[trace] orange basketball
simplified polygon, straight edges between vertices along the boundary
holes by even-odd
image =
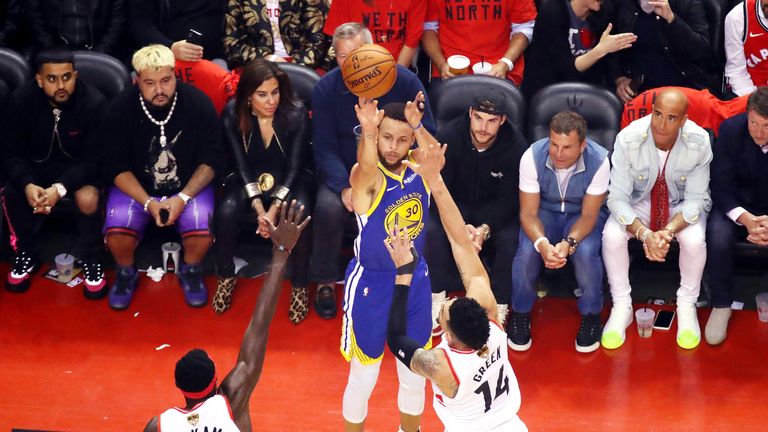
[[[378,98],[386,94],[394,85],[397,74],[397,69],[395,60],[389,51],[377,44],[365,44],[354,51],[347,57],[341,69],[342,77],[347,88],[355,95],[366,98]]]

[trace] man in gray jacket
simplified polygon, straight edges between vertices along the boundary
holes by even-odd
[[[632,321],[633,313],[629,280],[629,259],[627,245],[630,238],[634,237],[642,242],[646,258],[651,261],[665,262],[671,240],[676,237],[680,245],[679,263],[681,282],[677,294],[677,309],[678,321],[677,344],[684,349],[696,348],[701,338],[695,305],[699,292],[702,274],[706,260],[705,230],[707,213],[712,206],[709,191],[709,167],[712,157],[708,134],[699,126],[687,119],[687,98],[681,91],[670,89],[659,93],[650,115],[634,121],[617,135],[612,158],[611,182],[607,202],[611,215],[603,230],[603,255],[613,300],[611,315],[603,330],[602,345],[609,350],[619,348],[625,340],[625,330]]]

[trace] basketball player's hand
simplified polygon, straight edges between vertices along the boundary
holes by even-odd
[[[674,15],[669,4],[668,0],[661,0],[657,1],[648,1],[649,5],[654,7],[654,13],[665,20],[667,23],[671,23],[674,19]]]
[[[467,234],[473,245],[477,253],[480,253],[484,240],[484,236],[482,231],[470,224],[466,224],[465,227],[467,231]]]
[[[347,211],[351,212],[353,211],[352,198],[352,188],[350,187],[351,188],[346,188],[342,190],[341,195],[341,199],[344,206],[347,210]]]
[[[446,62],[443,66],[440,71],[441,78],[445,80],[451,78],[455,76],[454,74],[450,72],[450,69],[448,63]]]
[[[440,176],[440,172],[445,163],[445,152],[447,148],[447,144],[443,145],[435,144],[430,144],[425,147],[420,147],[421,154],[419,163],[412,162],[408,160],[403,160],[402,163],[410,168],[430,184],[437,182]]]
[[[278,207],[277,222],[277,226],[268,220],[266,221],[271,239],[274,246],[282,246],[287,249],[293,249],[301,233],[310,222],[312,216],[308,216],[302,219],[304,211],[304,205],[299,206],[296,200],[292,200],[289,206],[286,202],[281,202]]]
[[[499,78],[505,78],[509,70],[508,65],[503,62],[498,62],[492,66],[491,70],[489,75]]]
[[[615,82],[616,86],[616,95],[620,98],[624,104],[629,101],[635,97],[635,92],[630,88],[631,79],[627,77],[623,76],[618,78],[617,78]]]
[[[174,196],[163,201],[164,206],[169,212],[167,223],[163,226],[170,226],[174,224],[180,216],[184,209],[185,205],[184,201],[178,196]]]
[[[363,133],[365,135],[371,133],[377,134],[378,127],[384,116],[384,111],[378,109],[378,100],[372,99],[368,99],[360,97],[357,105],[355,105],[355,111]]]
[[[601,50],[604,54],[608,54],[628,48],[637,40],[637,36],[632,33],[623,33],[612,35],[610,33],[612,29],[612,23],[609,23],[602,35],[598,44],[595,49]]]
[[[396,224],[391,231],[390,229],[389,236],[384,241],[384,243],[396,268],[412,263],[416,258],[413,254],[412,250],[414,251],[412,242],[406,228],[401,228]]]
[[[259,217],[259,226],[257,231],[259,235],[266,239],[270,239],[269,229],[268,227],[270,222],[273,226],[277,222],[277,218],[280,205],[277,201],[271,205],[270,209],[263,215],[264,216]]]
[[[199,45],[189,43],[184,40],[179,40],[181,41],[174,42],[171,47],[174,57],[178,60],[194,62],[201,60],[203,56],[203,47]]]
[[[425,108],[425,98],[423,92],[419,90],[413,101],[408,101],[403,112],[407,122],[412,129],[417,129],[422,121],[423,115]]]

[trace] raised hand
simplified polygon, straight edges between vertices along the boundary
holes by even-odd
[[[632,33],[623,33],[612,35],[610,33],[612,29],[612,24],[609,23],[602,35],[596,48],[604,50],[605,54],[611,53],[631,47],[633,43],[637,40],[637,36]]]
[[[437,181],[440,175],[440,172],[445,163],[445,153],[447,148],[447,144],[443,145],[437,144],[429,144],[424,147],[420,147],[421,154],[419,163],[412,162],[408,160],[403,160],[402,163],[409,167],[423,178],[429,183]]]
[[[364,134],[367,132],[372,132],[376,131],[384,116],[384,111],[378,109],[378,100],[372,99],[368,99],[360,97],[357,105],[355,105],[355,110],[358,120],[359,121]]]
[[[666,23],[671,23],[674,18],[674,14],[671,8],[668,0],[661,0],[657,1],[649,1],[648,4],[654,7],[654,13],[668,22]]]
[[[396,224],[389,233],[389,237],[383,241],[396,268],[398,268],[416,261],[415,249],[406,228],[401,228]]]
[[[295,245],[301,233],[311,220],[311,216],[308,216],[302,220],[304,209],[303,205],[299,206],[294,199],[289,206],[284,202],[280,204],[278,209],[277,226],[267,219],[266,221],[270,236],[275,247],[291,250]]]
[[[423,92],[419,91],[415,97],[413,101],[407,101],[404,111],[404,115],[409,125],[414,129],[418,128],[421,122],[425,108],[425,98]]]

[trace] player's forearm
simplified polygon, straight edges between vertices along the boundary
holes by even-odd
[[[365,171],[376,170],[378,165],[378,160],[376,136],[378,131],[373,130],[369,131],[364,131],[360,137],[357,149],[357,162],[360,168]]]

